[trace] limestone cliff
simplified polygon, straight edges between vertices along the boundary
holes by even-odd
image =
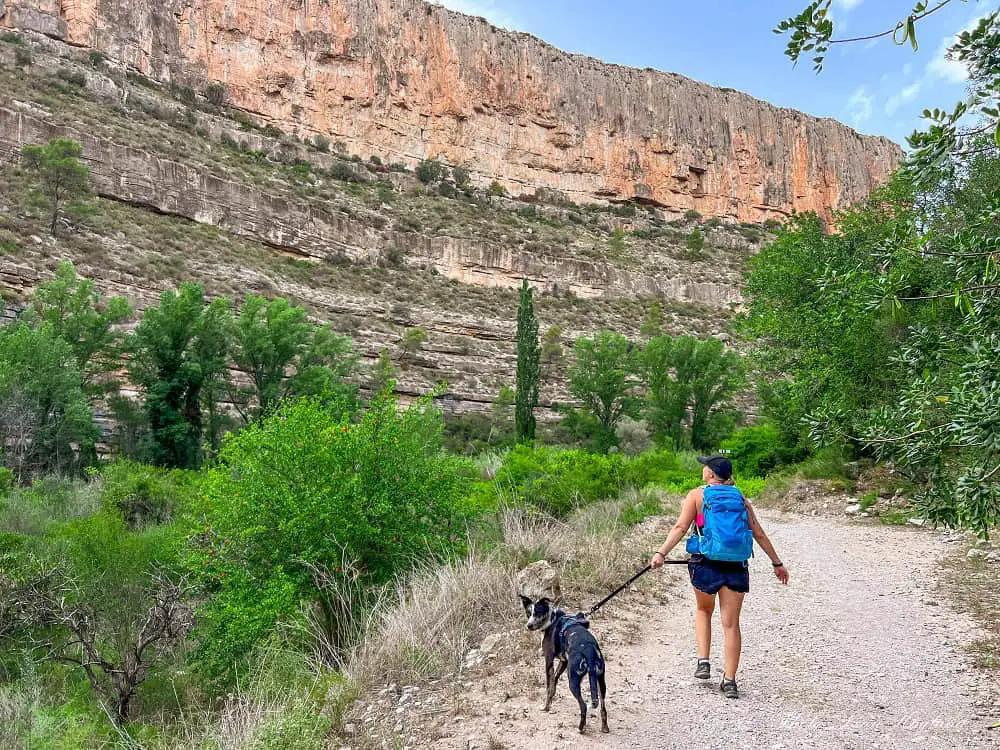
[[[754,221],[812,209],[824,216],[861,197],[888,175],[902,154],[897,146],[886,139],[862,136],[839,123],[772,106],[734,90],[713,88],[678,75],[620,67],[560,51],[529,35],[499,30],[485,21],[414,0],[0,0],[0,26],[28,29],[99,51],[157,80],[201,86],[210,81],[225,84],[230,103],[298,135],[324,134],[360,154],[410,162],[428,157],[466,166],[480,185],[496,179],[516,193],[551,187],[578,201],[639,199],[678,211],[694,209],[706,215]]]

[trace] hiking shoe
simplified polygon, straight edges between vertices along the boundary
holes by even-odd
[[[709,679],[711,675],[711,668],[710,661],[706,659],[699,659],[697,665],[694,675],[695,678],[700,679]]]
[[[726,679],[724,678],[720,685],[720,690],[724,693],[725,697],[732,699],[737,699],[739,696],[737,686],[735,680]]]

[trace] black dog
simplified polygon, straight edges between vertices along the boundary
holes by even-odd
[[[542,645],[545,662],[546,684],[546,699],[543,710],[548,712],[556,690],[557,681],[564,671],[569,668],[569,688],[579,704],[581,714],[579,732],[584,732],[587,715],[587,706],[581,695],[581,682],[584,675],[589,673],[590,691],[592,707],[601,709],[602,732],[609,732],[605,702],[606,689],[605,676],[605,662],[597,641],[589,630],[589,624],[582,612],[573,617],[554,607],[546,597],[537,601],[521,596],[522,603],[528,616],[526,628],[533,631],[544,630]],[[554,661],[559,660],[559,667],[554,672]]]

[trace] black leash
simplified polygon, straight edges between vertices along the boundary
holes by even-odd
[[[585,614],[589,616],[595,613],[605,604],[614,597],[633,583],[643,575],[651,570],[652,566],[647,564],[646,566],[627,581],[599,602],[591,607]],[[689,560],[664,560],[664,564],[687,564]]]

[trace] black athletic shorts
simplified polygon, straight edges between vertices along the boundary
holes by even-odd
[[[706,594],[716,594],[723,586],[733,591],[743,593],[749,593],[749,571],[747,563],[709,560],[700,555],[693,555],[688,566],[690,578],[693,586]]]

